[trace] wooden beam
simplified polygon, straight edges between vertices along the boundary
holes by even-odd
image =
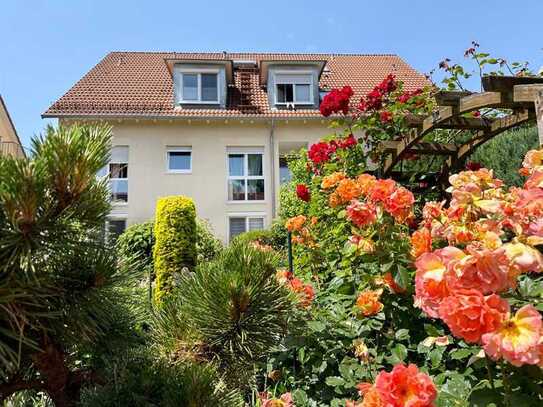
[[[466,91],[440,91],[435,94],[435,98],[438,105],[443,106],[451,106],[455,107],[458,106],[460,99],[464,97],[468,96],[472,94],[472,92]]]
[[[494,107],[499,106],[502,102],[502,94],[499,92],[484,92],[480,93],[477,93],[461,98],[459,102],[458,109],[458,113],[464,113],[476,110],[487,107]]]
[[[410,148],[403,151],[405,152],[429,155],[451,155],[456,154],[457,150],[457,146],[454,144],[446,144],[426,142],[422,142],[414,145]],[[393,141],[385,141],[380,143],[380,147],[384,152],[391,153],[395,154],[397,150],[398,144],[402,142],[399,140],[395,140]]]
[[[543,84],[530,84],[528,85],[515,85],[513,92],[513,101],[518,103],[525,102],[535,102],[537,98],[539,93],[543,91]]]

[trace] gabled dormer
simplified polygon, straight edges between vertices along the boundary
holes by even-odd
[[[318,109],[319,105],[319,80],[326,61],[261,61],[260,72],[260,78],[262,85],[266,86],[268,95],[268,101],[271,108],[278,109]]]
[[[171,59],[166,61],[173,77],[174,87],[174,104],[183,108],[211,108],[224,109],[226,106],[228,84],[233,83],[232,62],[227,60],[183,60]]]

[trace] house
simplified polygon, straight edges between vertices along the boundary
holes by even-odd
[[[192,197],[196,204],[198,215],[211,223],[215,233],[225,241],[244,231],[266,228],[277,214],[280,184],[288,179],[289,175],[284,156],[316,141],[331,132],[327,127],[328,121],[320,115],[318,108],[323,95],[330,89],[347,85],[354,87],[355,99],[368,92],[389,73],[394,73],[410,91],[427,84],[426,78],[395,55],[287,54],[282,53],[201,53],[111,52],[44,113],[43,117],[58,118],[63,125],[77,121],[106,121],[113,126],[114,141],[109,168],[104,171],[109,174],[113,207],[110,217],[110,227],[118,233],[128,225],[153,218],[157,197],[180,194]]]
[[[7,108],[1,95],[0,96],[0,156],[5,155],[9,155],[17,157],[24,157],[25,154],[13,122],[7,110]]]

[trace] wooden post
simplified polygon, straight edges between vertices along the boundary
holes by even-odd
[[[538,131],[539,141],[540,146],[543,146],[543,90],[538,90],[537,95],[534,102],[535,104],[535,110],[536,114]]]

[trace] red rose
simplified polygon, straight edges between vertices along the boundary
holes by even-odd
[[[318,164],[329,161],[331,154],[336,150],[325,142],[320,142],[312,145],[308,152],[308,157],[314,164]]]
[[[349,110],[350,99],[354,93],[350,86],[344,86],[341,90],[337,89],[334,89],[327,94],[323,99],[320,106],[320,111],[323,116],[327,117],[334,113],[340,113],[347,114]]]
[[[339,144],[340,148],[348,148],[352,147],[357,144],[357,141],[353,134],[350,134],[348,137],[343,140],[341,140]]]
[[[383,123],[387,123],[391,121],[393,116],[391,112],[385,110],[380,112],[380,121]]]
[[[307,202],[310,200],[310,196],[311,196],[310,192],[306,185],[302,184],[298,184],[296,187],[296,193],[299,199],[303,200],[303,201]]]
[[[471,161],[466,164],[466,169],[470,171],[477,171],[484,167],[482,165],[482,164],[478,162],[473,162]]]

